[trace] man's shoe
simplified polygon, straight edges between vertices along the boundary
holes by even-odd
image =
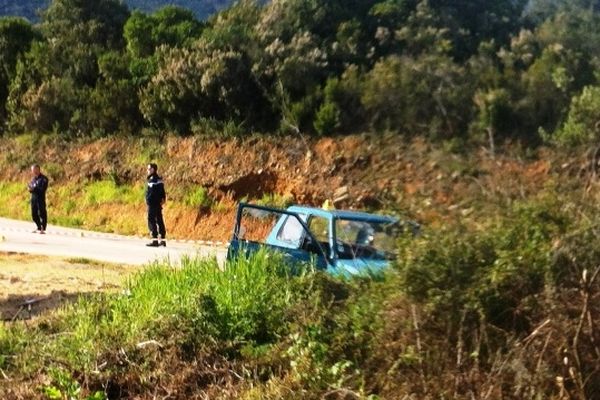
[[[40,231],[41,230],[37,229],[33,231],[31,232],[33,233],[40,233]]]
[[[145,245],[148,247],[159,247],[159,243],[158,240],[153,240],[153,241]]]
[[[166,242],[167,241],[163,240],[161,241],[160,242],[160,246],[165,247],[166,247]]]
[[[45,234],[45,231],[44,230],[40,230],[39,233],[41,234]]]

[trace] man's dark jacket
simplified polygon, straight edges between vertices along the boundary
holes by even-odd
[[[45,194],[48,187],[48,178],[42,174],[41,174],[32,179],[28,186],[31,193],[31,201],[38,201],[45,202]]]
[[[166,199],[166,194],[162,178],[156,174],[149,175],[147,179],[147,185],[145,194],[146,204],[151,207],[160,207]]]

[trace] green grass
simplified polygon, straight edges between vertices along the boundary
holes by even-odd
[[[150,338],[169,340],[173,329],[186,334],[195,341],[214,339],[245,342],[249,341],[262,342],[271,340],[286,330],[285,309],[299,298],[299,292],[294,289],[302,277],[290,279],[278,258],[262,253],[248,260],[244,259],[229,263],[225,270],[221,271],[216,260],[187,259],[181,269],[174,269],[164,264],[154,264],[131,280],[126,291],[120,294],[101,294],[80,298],[76,303],[61,310],[32,329],[26,329],[24,325],[6,325],[0,328],[0,352],[4,357],[0,362],[0,368],[30,371],[50,365],[67,365],[76,370],[91,371],[101,356],[121,347],[130,348],[140,341]]]
[[[29,199],[30,195],[28,191],[25,183],[0,182],[0,204],[4,205],[0,209],[0,216],[21,219],[28,219],[30,214],[29,205]]]
[[[269,206],[279,208],[286,208],[292,204],[294,199],[292,195],[283,195],[276,193],[265,193],[260,199],[256,200],[256,204],[265,206]]]
[[[139,363],[134,369],[141,374],[151,373],[152,363],[142,362],[135,344],[152,339],[167,348],[178,348],[191,358],[198,352],[211,351],[241,360],[267,360],[271,358],[296,360],[290,372],[299,380],[310,382],[339,378],[339,373],[332,373],[331,367],[336,363],[323,354],[321,344],[315,343],[321,350],[306,352],[303,348],[325,338],[315,336],[310,320],[314,319],[317,324],[331,304],[327,292],[333,282],[323,276],[310,273],[310,267],[305,273],[290,275],[288,267],[278,255],[261,252],[248,259],[241,258],[227,263],[223,271],[214,259],[186,259],[181,268],[173,268],[167,264],[155,263],[131,279],[124,292],[113,294],[102,293],[84,297],[33,324],[0,324],[0,369],[10,376],[25,381],[41,373],[50,383],[42,388],[47,397],[59,393],[76,393],[75,398],[84,398],[82,394],[97,394],[101,386],[94,371],[101,362],[121,352]],[[133,365],[110,364],[107,375],[125,373]],[[293,348],[286,355],[276,348],[289,341]],[[308,373],[307,367],[316,369],[318,375]]]
[[[193,189],[191,187],[190,190],[186,191],[183,202],[188,206],[196,208],[200,207],[207,208],[211,208],[214,201],[209,195],[207,190],[203,186],[199,186]]]
[[[90,183],[83,188],[84,198],[85,205],[90,206],[109,203],[126,204],[133,204],[140,203],[143,199],[143,188],[140,186],[117,185],[113,180],[104,180]]]

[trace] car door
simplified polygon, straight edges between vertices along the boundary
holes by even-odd
[[[260,249],[268,249],[282,254],[292,264],[313,264],[319,269],[325,269],[329,264],[326,254],[306,224],[307,216],[298,214],[284,210],[263,206],[241,203],[238,208],[234,233],[228,251],[228,259],[240,256],[248,256]],[[306,243],[318,244],[306,247]]]

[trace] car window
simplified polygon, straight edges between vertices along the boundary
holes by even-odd
[[[397,243],[398,232],[397,225],[392,223],[338,219],[336,222],[336,250],[340,259],[368,258],[375,259],[393,259]]]
[[[321,217],[313,216],[309,221],[308,226],[311,232],[319,242],[324,243],[329,243],[329,220],[325,218]]]
[[[297,218],[288,214],[284,223],[280,229],[277,235],[277,239],[283,242],[299,247],[302,239],[304,235],[304,229]]]

